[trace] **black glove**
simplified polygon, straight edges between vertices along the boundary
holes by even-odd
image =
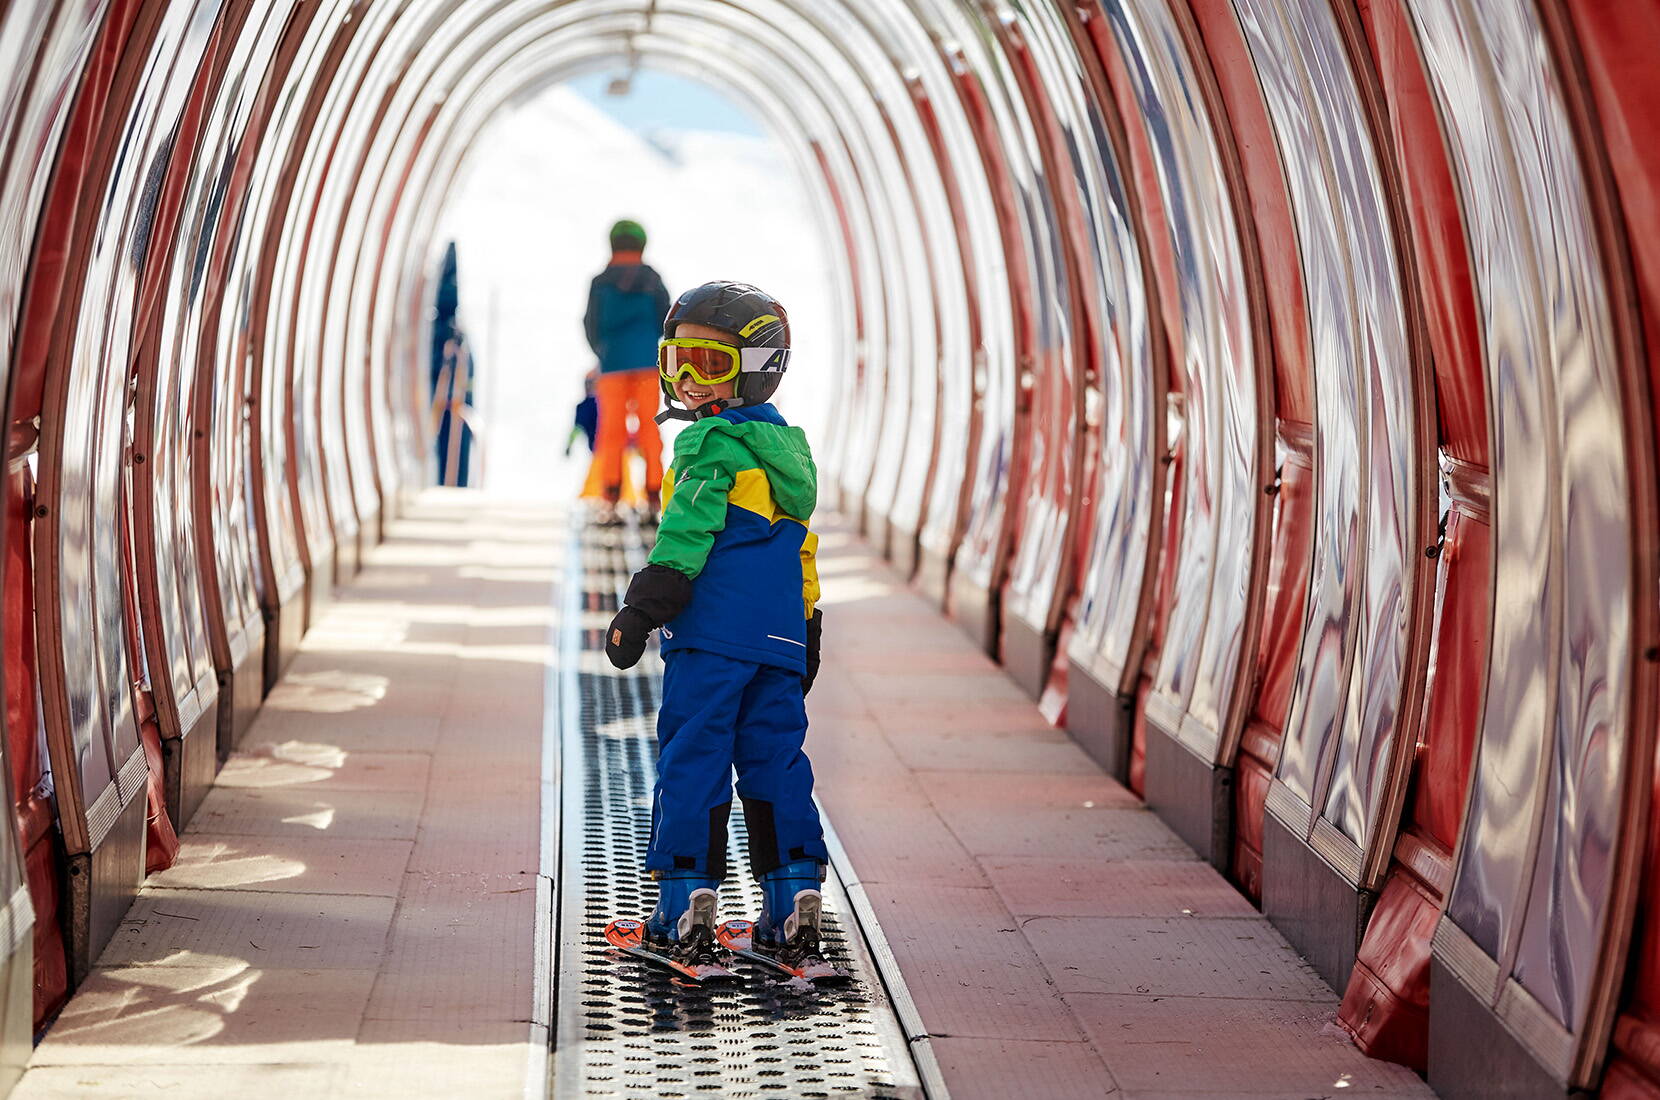
[[[606,654],[611,663],[618,669],[632,668],[641,658],[649,635],[656,625],[649,617],[635,607],[625,606],[616,615],[608,628],[606,636]]]
[[[820,654],[822,631],[822,610],[815,609],[806,626],[807,642],[806,671],[801,680],[804,697],[811,690],[820,666]]]
[[[632,668],[640,659],[651,631],[676,618],[690,601],[692,593],[692,580],[673,568],[654,564],[647,566],[635,575],[625,596],[625,605],[614,618],[606,633],[606,652],[611,664],[620,669]]]
[[[623,603],[644,613],[650,620],[653,628],[669,623],[681,613],[692,598],[692,580],[684,574],[668,566],[649,564],[633,576]]]

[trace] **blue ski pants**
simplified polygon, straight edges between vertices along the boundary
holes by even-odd
[[[660,751],[646,868],[655,871],[696,871],[718,881],[724,877],[734,768],[747,826],[752,872],[758,876],[798,859],[828,860],[817,808],[812,798],[813,774],[803,747],[807,724],[800,672],[693,649],[678,649],[667,652],[657,733]]]

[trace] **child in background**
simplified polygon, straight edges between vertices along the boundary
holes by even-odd
[[[607,633],[607,655],[619,669],[637,663],[651,631],[661,628],[665,668],[658,731],[660,758],[646,866],[658,883],[659,899],[644,932],[647,945],[701,976],[726,973],[716,935],[718,893],[725,871],[733,768],[747,826],[751,867],[763,889],[763,909],[754,929],[753,948],[802,978],[840,977],[820,954],[820,889],[827,857],[804,740],[807,726],[804,700],[818,669],[822,613],[817,610],[816,537],[807,526],[816,503],[816,472],[805,433],[788,425],[769,402],[789,363],[789,329],[785,311],[774,298],[746,283],[712,282],[683,294],[666,316],[658,370],[670,415],[693,422],[676,437],[657,541]]]
[[[591,454],[594,450],[597,426],[598,408],[596,397],[596,387],[598,372],[597,367],[588,372],[584,380],[585,396],[576,406],[572,428],[564,453],[569,458],[576,440],[580,436],[584,437]]]

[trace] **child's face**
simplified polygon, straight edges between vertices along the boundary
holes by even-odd
[[[686,408],[695,410],[711,401],[729,399],[734,396],[736,380],[713,384],[696,383],[689,376],[683,375],[672,383],[676,396]],[[737,339],[729,332],[696,323],[681,323],[675,328],[674,335],[683,338],[712,340],[735,345]]]

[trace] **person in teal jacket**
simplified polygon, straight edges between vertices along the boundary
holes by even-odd
[[[817,673],[822,622],[811,519],[817,496],[816,470],[804,431],[788,425],[769,401],[788,365],[788,317],[777,300],[748,284],[715,281],[683,294],[665,318],[658,369],[671,415],[693,421],[675,440],[672,465],[665,478],[661,524],[647,564],[634,578],[607,635],[607,655],[619,669],[634,666],[652,631],[661,628],[665,669],[658,727],[660,758],[646,866],[659,884],[659,901],[646,926],[646,939],[689,967],[717,966],[721,953],[715,937],[717,892],[726,870],[727,829],[734,768],[747,827],[751,868],[763,886],[763,906],[752,944],[804,978],[840,976],[820,955],[820,889],[827,852],[813,794],[813,773],[803,748],[807,725],[804,698]]]

